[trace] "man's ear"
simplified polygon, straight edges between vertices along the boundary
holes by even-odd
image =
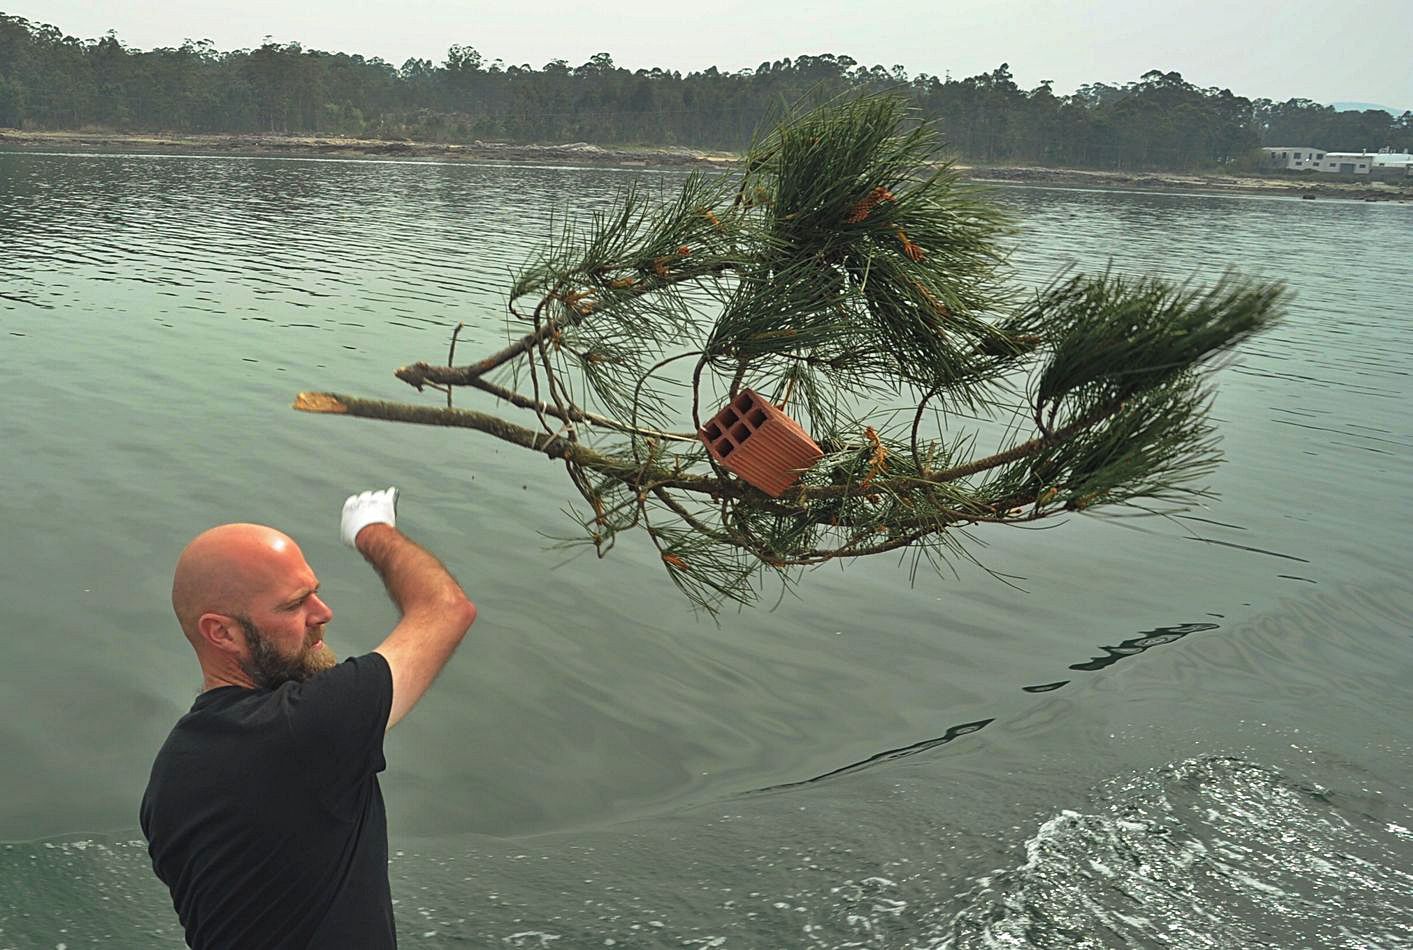
[[[246,646],[244,635],[237,621],[231,616],[208,612],[198,617],[197,630],[202,639],[217,650],[235,655],[243,654]]]

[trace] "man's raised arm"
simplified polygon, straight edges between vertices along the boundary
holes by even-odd
[[[376,650],[389,663],[393,681],[393,700],[387,726],[390,730],[422,697],[475,620],[476,608],[456,581],[438,559],[406,537],[395,526],[396,487],[378,492],[365,492],[350,497],[345,503],[342,521],[343,540],[358,550],[379,574],[403,618]]]

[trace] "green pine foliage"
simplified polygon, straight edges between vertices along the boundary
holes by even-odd
[[[968,530],[981,525],[1025,524],[1077,511],[1141,510],[1191,503],[1219,458],[1207,416],[1212,362],[1280,318],[1285,294],[1281,286],[1230,277],[1208,288],[1112,274],[1075,275],[1026,296],[1013,287],[999,243],[1010,230],[1004,216],[939,160],[936,134],[900,96],[855,96],[786,120],[757,141],[734,180],[690,177],[675,196],[626,193],[615,209],[568,227],[526,267],[511,289],[512,346],[466,367],[413,364],[397,374],[419,388],[471,386],[522,407],[536,424],[529,431],[480,413],[331,397],[345,414],[477,428],[562,460],[582,502],[572,515],[602,557],[626,531],[647,535],[672,581],[699,607],[752,603],[771,579],[792,588],[807,567],[834,560],[901,551],[938,570],[967,553]],[[697,434],[717,409],[749,387],[805,426],[824,455],[779,497],[770,497],[710,458]],[[997,432],[958,426],[959,411],[1008,423],[999,447],[979,451]]]

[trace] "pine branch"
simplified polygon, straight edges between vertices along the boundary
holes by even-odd
[[[1198,483],[1218,462],[1203,368],[1280,318],[1284,288],[1229,278],[1208,289],[1109,275],[1069,277],[1017,303],[997,241],[1010,229],[1005,217],[936,160],[936,136],[894,99],[862,97],[789,119],[759,141],[734,183],[690,177],[674,199],[653,204],[633,191],[581,228],[570,226],[523,271],[510,290],[510,313],[531,324],[531,331],[484,360],[463,366],[414,363],[396,370],[400,380],[447,393],[448,406],[407,405],[325,393],[300,393],[295,409],[476,430],[563,462],[570,483],[588,506],[573,516],[602,557],[622,531],[642,531],[656,548],[673,583],[700,607],[752,602],[766,576],[792,585],[807,566],[910,549],[938,571],[967,552],[965,526],[1018,524],[1154,498],[1181,504],[1204,493]],[[788,405],[825,453],[785,494],[771,498],[710,457],[694,434],[670,431],[686,417],[698,428],[716,399],[733,398],[746,386]],[[1007,447],[976,458],[976,434],[957,430],[928,405],[1033,422],[1031,434],[1007,425]],[[535,415],[539,432],[494,415],[450,407],[451,391],[467,385]],[[528,372],[532,396],[486,378],[499,368]],[[881,407],[905,394],[912,400],[895,412]],[[1025,397],[1011,385],[1023,377],[1033,381]]]

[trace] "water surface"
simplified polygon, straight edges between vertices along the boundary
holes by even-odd
[[[0,749],[8,765],[0,844],[0,946],[180,946],[175,919],[136,839],[136,803],[154,750],[199,687],[196,665],[166,607],[171,565],[187,538],[222,520],[266,520],[298,538],[336,613],[330,643],[346,655],[375,647],[395,618],[371,572],[337,540],[337,509],[350,490],[401,485],[400,522],[456,570],[481,609],[473,633],[417,712],[390,736],[384,785],[394,849],[393,883],[404,946],[1392,946],[1413,944],[1410,719],[1410,395],[1413,208],[1388,204],[1006,188],[995,193],[1021,220],[1013,263],[1030,284],[1072,267],[1210,281],[1229,268],[1290,283],[1296,299],[1287,324],[1245,346],[1222,375],[1214,410],[1227,456],[1211,504],[1172,520],[1076,517],[1054,531],[976,531],[982,564],[1016,576],[1017,591],[972,565],[910,585],[907,568],[885,558],[818,570],[778,606],[705,620],[691,613],[643,544],[625,538],[604,562],[552,549],[546,537],[573,533],[560,511],[572,494],[560,468],[483,435],[296,414],[287,405],[301,388],[417,399],[391,372],[406,361],[443,359],[451,326],[465,321],[460,353],[469,358],[504,341],[503,290],[515,265],[570,212],[601,207],[632,181],[670,189],[674,176],[599,169],[156,157],[0,155],[0,618],[9,651],[0,681]]]

